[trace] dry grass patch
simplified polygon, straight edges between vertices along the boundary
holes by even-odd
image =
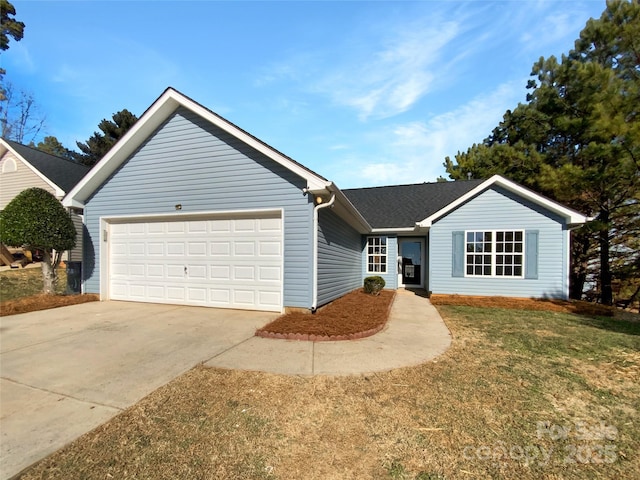
[[[99,296],[94,294],[82,295],[65,295],[67,279],[65,268],[59,268],[58,273],[58,279],[55,295],[45,295],[41,294],[43,286],[42,273],[40,266],[22,269],[13,269],[0,272],[0,316],[11,315],[89,302],[99,300]]]
[[[361,290],[356,290],[332,302],[318,310],[316,314],[298,312],[286,314],[263,327],[259,331],[284,334],[304,334],[328,336],[348,335],[375,329],[385,324],[388,318],[388,314],[395,295],[395,291],[383,290],[378,296],[365,293]]]
[[[534,312],[449,306],[439,308],[453,334],[454,344],[446,354],[427,364],[374,375],[343,377],[296,377],[198,367],[161,388],[127,411],[38,464],[24,475],[24,479],[194,479],[444,479],[532,479],[640,478],[639,383],[637,379],[640,324],[551,312]],[[579,420],[589,427],[615,427],[615,434],[600,440],[582,440],[574,429]],[[609,384],[593,373],[601,368],[621,371]]]
[[[614,307],[607,306],[584,301],[568,301],[552,299],[536,299],[490,296],[476,296],[448,295],[438,294],[431,296],[431,302],[435,305],[447,305],[464,306],[488,308],[501,308],[522,310],[545,311],[551,311],[586,315],[607,316],[614,316],[616,311]]]

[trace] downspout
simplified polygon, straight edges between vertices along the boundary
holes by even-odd
[[[313,261],[312,294],[312,298],[311,313],[315,313],[317,309],[318,297],[318,275],[317,271],[318,269],[318,229],[319,215],[318,213],[320,209],[330,207],[335,203],[335,194],[332,194],[331,199],[326,203],[321,203],[314,206],[313,227],[314,230],[313,235]]]

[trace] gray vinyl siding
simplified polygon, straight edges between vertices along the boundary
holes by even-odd
[[[99,293],[100,217],[176,213],[174,205],[181,204],[183,213],[283,208],[284,232],[284,306],[309,308],[311,303],[312,235],[312,222],[313,206],[309,197],[301,193],[307,182],[289,170],[188,110],[180,107],[89,199],[84,210],[86,226],[84,275],[86,292]]]
[[[385,289],[392,289],[394,290],[398,288],[398,270],[397,266],[398,246],[398,238],[394,235],[378,235],[372,234],[362,236],[362,280],[369,276],[381,276],[385,281]],[[367,271],[367,239],[370,237],[387,237],[387,273],[372,273]]]
[[[325,304],[361,286],[362,282],[361,273],[361,235],[335,214],[331,209],[326,208],[319,210],[318,249],[318,306]]]
[[[7,204],[16,196],[21,192],[29,188],[36,187],[43,189],[55,195],[56,191],[51,185],[46,182],[22,161],[7,151],[0,161],[0,210],[4,209]],[[12,158],[16,164],[16,170],[11,172],[3,172],[4,163]]]
[[[83,215],[75,211],[70,211],[70,216],[75,228],[76,232],[76,245],[74,248],[67,252],[67,260],[75,262],[76,261],[82,261],[83,257]]]
[[[560,218],[536,205],[525,201],[521,198],[505,190],[498,188],[493,188],[484,192],[434,223],[430,231],[429,288],[435,294],[495,295],[499,296],[565,298],[568,292],[567,277],[566,241],[568,233]],[[523,278],[452,276],[452,244],[453,232],[468,230],[538,230],[538,277],[533,279]]]

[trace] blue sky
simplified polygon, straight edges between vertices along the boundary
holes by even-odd
[[[124,108],[140,115],[170,85],[343,188],[431,181],[444,174],[443,159],[482,141],[498,123],[505,111],[524,101],[532,64],[540,58],[569,52],[589,17],[598,18],[606,6],[604,0],[594,1],[373,1],[231,1],[13,1],[19,19],[26,24],[24,39],[0,55],[0,62],[13,86],[33,93],[47,122],[45,134],[56,136],[68,149],[89,138],[101,120]]]

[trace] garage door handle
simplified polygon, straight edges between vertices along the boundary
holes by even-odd
[[[184,274],[187,275],[187,268],[185,265],[184,270]]]

